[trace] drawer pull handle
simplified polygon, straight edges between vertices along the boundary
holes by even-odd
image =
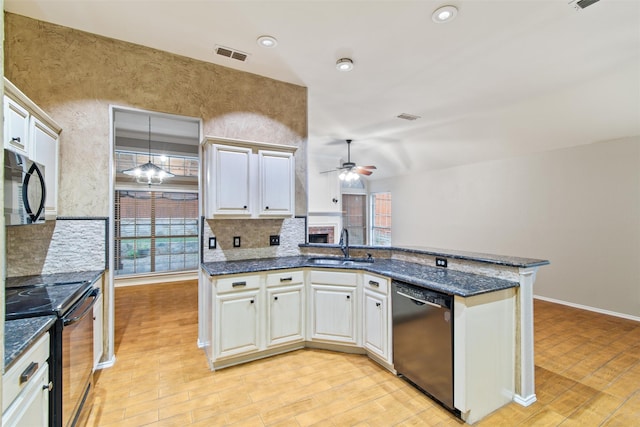
[[[369,285],[376,287],[379,287],[379,282],[373,280],[369,280]]]
[[[35,362],[31,362],[31,363],[22,373],[20,377],[20,385],[27,382],[35,373],[38,369],[39,368],[39,364]]]
[[[19,142],[17,143],[21,142],[21,138],[19,137],[14,137],[10,140],[13,142]]]
[[[232,287],[242,287],[247,285],[246,281],[241,281],[239,282],[234,282],[232,283]]]
[[[381,303],[380,302],[376,302],[376,307],[380,307],[381,305]]]
[[[280,277],[280,282],[292,281],[294,279],[291,277],[282,277],[281,279]]]
[[[43,390],[45,390],[52,391],[53,389],[53,382],[50,381],[48,384],[43,386]]]

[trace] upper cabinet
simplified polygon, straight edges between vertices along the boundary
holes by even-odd
[[[258,153],[260,177],[260,190],[259,194],[260,198],[260,215],[292,216],[294,209],[294,174],[295,170],[293,153],[289,152],[284,152],[261,150]]]
[[[44,165],[46,191],[45,210],[45,216],[47,220],[56,218],[57,214],[59,134],[62,128],[56,123],[39,107],[25,95],[5,77],[4,82],[4,148],[23,155],[36,162]]]
[[[204,210],[206,218],[244,218],[289,217],[294,216],[295,196],[294,177],[295,169],[294,156],[295,146],[291,146],[216,138],[206,138],[204,142]]]
[[[27,146],[29,126],[29,112],[14,100],[5,95],[4,98],[4,148],[26,156],[29,155]]]

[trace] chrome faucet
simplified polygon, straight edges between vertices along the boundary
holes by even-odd
[[[341,250],[346,258],[349,258],[349,234],[347,229],[343,227],[341,234],[339,243]]]

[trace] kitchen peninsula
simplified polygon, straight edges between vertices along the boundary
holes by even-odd
[[[550,262],[543,260],[421,248],[390,248],[351,246],[351,259],[345,261],[336,245],[300,244],[300,256],[234,261],[206,262],[202,264],[199,285],[199,343],[204,349],[213,370],[305,347],[366,354],[394,374],[391,297],[391,281],[398,281],[453,296],[453,405],[457,414],[470,424],[511,401],[527,406],[535,401],[533,350],[533,315],[532,288],[538,268]],[[447,267],[436,267],[436,258],[442,264]]]

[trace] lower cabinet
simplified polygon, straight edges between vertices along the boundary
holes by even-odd
[[[268,311],[267,320],[267,347],[298,341],[304,340],[304,284],[301,284],[267,289],[267,295],[268,303],[267,307]]]
[[[392,332],[390,307],[389,282],[387,278],[364,274],[363,279],[364,294],[363,297],[363,344],[366,349],[380,358],[387,363],[391,364],[391,336]]]
[[[324,271],[310,271],[310,340],[323,340],[341,343],[358,344],[358,321],[357,277],[355,273]]]
[[[2,404],[3,408],[2,426],[21,426],[36,427],[49,425],[49,367],[47,361],[49,354],[49,334],[47,333],[41,338],[22,356],[15,363],[3,376]]]
[[[216,340],[215,345],[217,357],[224,357],[242,354],[259,350],[258,331],[259,327],[258,320],[259,290],[236,292],[216,296],[216,317],[214,325],[217,333],[215,334]]]

